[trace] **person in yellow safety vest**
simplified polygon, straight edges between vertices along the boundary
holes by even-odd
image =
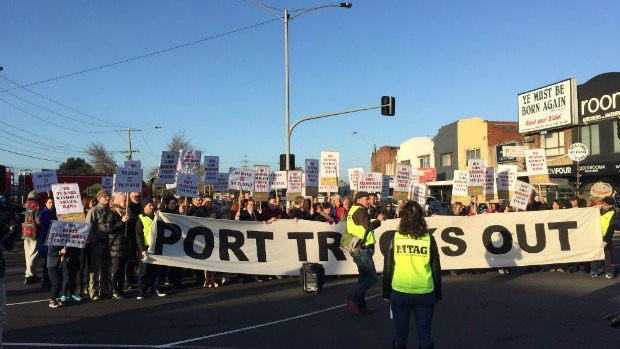
[[[355,203],[351,208],[347,217],[346,228],[347,233],[351,234],[359,238],[361,244],[360,249],[350,253],[358,268],[359,274],[357,288],[346,298],[345,303],[349,311],[357,315],[365,315],[375,313],[374,308],[367,307],[365,296],[367,290],[377,282],[377,274],[373,259],[375,240],[374,229],[378,228],[384,219],[383,215],[379,214],[376,220],[372,221],[368,215],[369,199],[369,193],[364,191],[356,192],[355,199]]]
[[[383,297],[385,301],[390,303],[390,312],[393,319],[394,327],[393,349],[405,349],[408,337],[411,312],[413,311],[415,318],[415,323],[420,349],[433,349],[434,345],[431,334],[431,324],[436,303],[442,299],[441,268],[438,248],[434,237],[430,234],[424,216],[424,210],[417,202],[411,201],[405,204],[401,213],[399,227],[390,240],[388,251],[384,257],[383,282]]]
[[[142,259],[139,264],[138,273],[138,292],[137,299],[141,301],[148,293],[150,289],[160,297],[167,295],[159,287],[160,282],[157,269],[157,265],[143,262],[146,257],[150,246],[155,243],[153,234],[151,234],[151,228],[154,218],[154,206],[151,200],[145,199],[141,202],[143,211],[138,217],[136,224],[136,235],[137,245]]]
[[[601,246],[604,251],[604,265],[606,278],[611,279],[616,278],[615,269],[613,265],[613,250],[614,252],[612,241],[613,235],[615,230],[620,230],[620,216],[615,211],[616,201],[611,197],[606,197],[602,199],[602,204],[600,209],[603,240]],[[591,268],[590,277],[598,277],[598,261],[591,261]]]

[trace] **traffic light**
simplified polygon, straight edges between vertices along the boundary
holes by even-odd
[[[395,98],[391,96],[382,96],[381,99],[381,114],[385,116],[394,116],[395,114]]]
[[[289,169],[286,169],[286,154],[280,154],[280,171],[293,170],[295,169],[295,156],[294,154],[290,154],[289,157]]]

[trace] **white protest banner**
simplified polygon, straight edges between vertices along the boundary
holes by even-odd
[[[454,197],[468,197],[469,172],[467,171],[454,170],[453,180],[452,195]]]
[[[429,196],[429,190],[427,186],[422,184],[418,184],[414,186],[413,191],[412,200],[417,202],[420,206],[424,208],[426,204],[427,197]]]
[[[57,175],[55,170],[48,170],[46,171],[32,173],[32,177],[34,190],[36,193],[39,193],[51,191],[51,185],[58,183]]]
[[[102,180],[101,185],[102,183],[102,189],[106,190],[110,193],[114,192],[113,191],[114,186],[113,183],[113,176],[102,176]]]
[[[156,180],[156,184],[171,184],[175,183],[177,173],[176,168],[179,161],[179,152],[169,151],[162,151],[161,156],[160,164],[158,172],[158,176]]]
[[[396,200],[404,200],[408,199],[409,189],[410,191],[410,185],[412,166],[407,164],[396,164],[396,175],[394,179],[394,183],[393,198]]]
[[[484,181],[485,179],[483,190],[483,195],[485,195],[485,201],[488,201],[493,199],[495,195],[496,191],[495,173],[495,169],[492,167],[486,167],[485,170]]]
[[[517,180],[517,165],[498,165],[497,186],[498,199],[509,200],[512,196],[513,191]]]
[[[255,172],[255,177],[253,193],[269,193],[270,191],[269,175],[270,171],[270,166],[263,166],[255,165],[253,168]]]
[[[521,210],[526,210],[529,199],[533,189],[533,185],[528,183],[517,180],[515,184],[514,191],[513,195],[510,202],[510,206],[517,208]]]
[[[305,159],[305,175],[306,187],[318,187],[319,183],[319,159]]]
[[[229,173],[219,173],[218,175],[216,184],[213,185],[213,191],[216,192],[224,192],[228,191],[229,175]]]
[[[136,192],[142,192],[143,169],[130,169],[119,167],[116,173],[114,191],[123,193]]]
[[[201,155],[201,151],[197,150],[185,149],[181,149],[179,152],[179,161],[177,167],[177,172],[181,172],[190,173],[199,169],[200,167]]]
[[[363,172],[363,168],[359,167],[360,168],[351,168],[346,171],[348,171],[348,175],[350,187],[351,190],[359,190],[358,187],[359,177]]]
[[[350,255],[340,247],[340,238],[345,230],[346,223],[331,224],[302,220],[278,220],[269,224],[200,218],[174,214],[158,213],[156,220],[151,227],[155,243],[151,244],[146,262],[200,270],[217,270],[221,272],[266,275],[299,275],[299,267],[306,261],[320,262],[325,268],[326,275],[338,275],[357,274],[358,270]],[[438,215],[426,218],[428,229],[436,238],[443,270],[508,267],[561,263],[584,262],[602,259],[600,214],[597,208],[577,208],[568,210],[559,210],[550,215],[545,211],[539,211],[478,215],[471,217]],[[383,270],[383,255],[389,236],[382,236],[385,232],[397,230],[400,219],[388,219],[374,231],[379,245],[373,257],[377,270]]]
[[[338,192],[338,184],[339,162],[339,151],[321,151],[320,164],[320,175],[319,192]]]
[[[273,189],[287,189],[288,185],[287,176],[286,171],[272,171],[270,174],[270,187]]]
[[[76,213],[83,214],[84,210],[81,197],[80,190],[78,183],[65,183],[61,184],[55,184],[51,185],[51,190],[53,194],[55,207],[57,215],[62,215]]]
[[[45,243],[48,246],[61,246],[81,248],[85,248],[91,225],[87,223],[82,223],[67,221],[52,221]]]
[[[217,184],[218,180],[218,176],[220,172],[219,163],[219,156],[204,156],[203,170],[204,172],[203,179],[204,185],[213,185]]]
[[[123,167],[130,169],[137,169],[141,168],[141,161],[139,160],[126,160],[125,162],[124,160],[124,165]]]
[[[370,193],[380,193],[382,186],[382,174],[378,172],[373,172],[371,173],[362,173],[359,178],[358,187],[358,191],[366,191]]]
[[[255,171],[250,169],[241,169],[231,168],[229,171],[229,184],[228,186],[229,190],[239,190],[251,192],[254,188],[255,175]]]
[[[177,178],[176,195],[184,197],[197,197],[199,192],[198,191],[199,180],[197,175],[195,175],[184,173],[178,173]]]
[[[286,194],[286,199],[290,201],[295,199],[295,197],[300,196],[302,192],[302,182],[303,176],[302,171],[288,171],[287,176],[288,187]]]
[[[391,176],[386,175],[382,175],[382,187],[381,194],[380,194],[382,199],[387,199],[389,196],[389,185],[391,180]]]

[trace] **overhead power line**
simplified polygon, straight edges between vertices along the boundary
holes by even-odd
[[[0,93],[6,92],[18,89],[41,84],[57,80],[90,72],[137,60],[175,50],[186,47],[232,34],[249,29],[275,21],[280,20],[280,18],[275,18],[270,20],[227,32],[191,42],[165,49],[135,57],[96,67],[55,77],[40,81],[18,86],[13,88],[0,91]]]

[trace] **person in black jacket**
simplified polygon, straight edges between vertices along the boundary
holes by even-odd
[[[136,225],[136,237],[138,248],[140,252],[141,259],[139,266],[138,292],[137,299],[140,300],[144,298],[151,289],[159,296],[162,297],[167,295],[159,288],[160,280],[156,265],[144,262],[148,255],[148,251],[151,244],[154,243],[152,234],[151,233],[151,227],[154,221],[154,205],[150,200],[146,199],[142,201],[143,212],[138,217]]]
[[[383,297],[385,301],[390,303],[390,307],[393,318],[395,330],[392,349],[405,349],[408,338],[410,317],[414,311],[416,331],[421,349],[430,349],[434,348],[431,332],[431,324],[435,305],[442,297],[441,268],[437,244],[434,238],[429,232],[424,216],[424,211],[416,201],[410,201],[404,205],[398,230],[391,237],[388,250],[384,258],[383,281]]]
[[[109,235],[109,245],[111,261],[110,275],[111,283],[112,298],[117,300],[126,298],[123,290],[125,281],[127,258],[130,252],[130,244],[127,235],[128,229],[127,224],[130,220],[126,208],[127,201],[125,193],[115,193],[115,200],[112,209],[115,214],[114,224],[110,230]]]

